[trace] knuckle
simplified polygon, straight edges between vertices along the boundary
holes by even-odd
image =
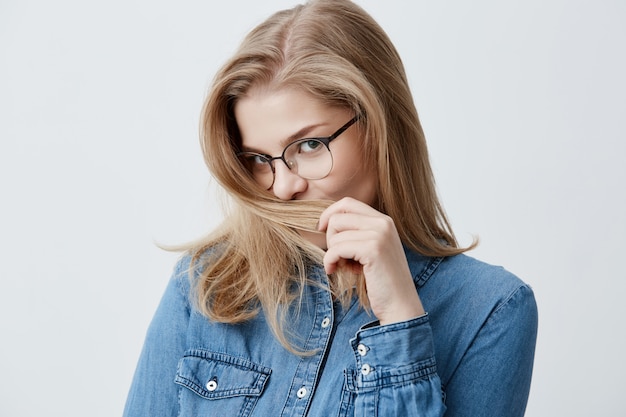
[[[381,231],[387,233],[395,230],[395,224],[393,220],[390,216],[386,215],[383,215],[377,218],[377,224]]]

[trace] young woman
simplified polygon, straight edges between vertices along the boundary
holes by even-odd
[[[345,0],[314,0],[302,6],[276,13],[247,36],[238,51],[217,75],[204,107],[202,141],[205,160],[215,178],[231,197],[231,208],[220,228],[202,242],[192,245],[178,264],[148,332],[125,409],[125,416],[506,416],[523,416],[530,384],[537,325],[536,305],[531,288],[503,269],[485,264],[462,254],[437,198],[425,141],[400,58],[383,30],[361,8]]]

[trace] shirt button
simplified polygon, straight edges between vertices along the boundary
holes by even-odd
[[[357,348],[359,355],[364,356],[367,354],[368,348],[363,344],[359,344]]]
[[[363,364],[361,368],[361,371],[362,375],[366,376],[371,372],[371,368],[369,364]]]
[[[216,380],[214,378],[206,383],[206,389],[209,391],[214,391],[216,390],[218,385]]]
[[[297,392],[297,397],[301,399],[305,397],[307,394],[307,389],[305,387],[301,387]]]
[[[326,317],[325,317],[322,322],[321,324],[322,328],[327,328],[330,324],[330,318]]]

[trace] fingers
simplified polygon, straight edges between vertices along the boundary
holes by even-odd
[[[327,231],[330,218],[338,214],[345,214],[349,213],[354,214],[359,214],[365,216],[371,216],[380,215],[380,213],[368,205],[350,197],[346,197],[329,206],[321,215],[318,225],[318,231]]]
[[[389,243],[398,240],[395,244],[400,245],[393,221],[387,216],[377,211],[369,206],[354,199],[347,198],[339,201],[325,210],[320,218],[319,229],[326,232],[327,251],[324,260],[324,266],[327,273],[334,273],[338,268],[343,266],[342,259],[356,262],[363,266],[371,265],[375,257],[383,250],[383,245],[389,247]]]
[[[344,198],[328,207],[320,217],[318,229],[326,232],[327,249],[323,261],[325,270],[329,274],[335,273],[338,269],[345,269],[354,272],[361,272],[365,281],[370,308],[382,324],[404,320],[422,315],[424,310],[416,290],[406,258],[403,246],[393,220],[388,216],[363,203],[351,198]]]
[[[329,274],[335,273],[338,268],[342,268],[348,266],[353,272],[355,264],[364,265],[368,265],[368,255],[373,252],[368,248],[371,241],[363,237],[364,233],[358,232],[354,233],[350,232],[345,232],[340,235],[340,239],[332,240],[323,259],[325,271]]]

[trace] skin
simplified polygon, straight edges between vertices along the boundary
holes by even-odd
[[[355,124],[330,143],[334,161],[332,170],[327,177],[317,180],[308,180],[301,178],[280,161],[275,161],[275,181],[269,191],[282,200],[326,199],[336,201],[321,214],[318,233],[303,234],[303,236],[326,251],[324,258],[324,268],[329,275],[341,268],[350,268],[362,272],[365,278],[368,296],[373,313],[382,325],[408,320],[423,315],[424,310],[414,285],[400,239],[392,219],[372,207],[377,198],[377,179],[375,170],[366,168],[360,156],[360,132]],[[275,156],[280,155],[285,146],[296,139],[330,135],[354,116],[350,109],[330,107],[301,91],[292,89],[271,90],[266,88],[253,88],[247,95],[239,99],[234,108],[235,117],[241,134],[243,150],[257,152]]]

